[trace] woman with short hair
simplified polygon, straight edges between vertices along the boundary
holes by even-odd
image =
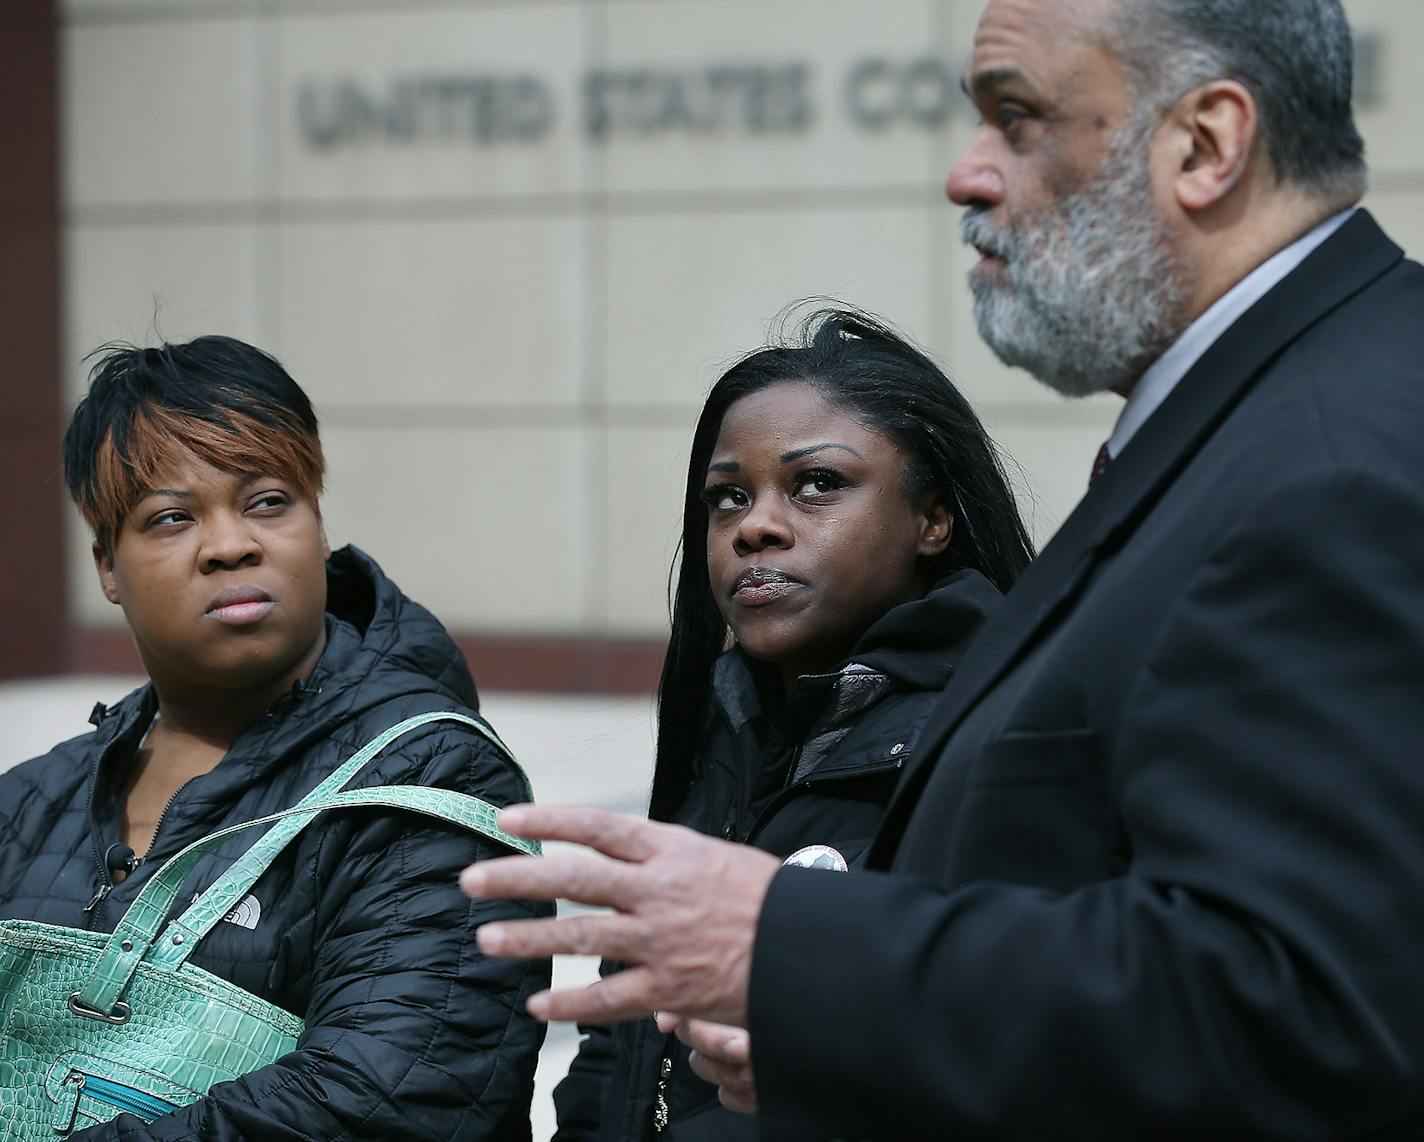
[[[318,503],[325,465],[312,404],[276,359],[229,337],[203,337],[185,345],[110,349],[101,356],[65,438],[68,486],[92,530],[94,562],[104,596],[123,611],[149,681],[113,707],[95,707],[94,730],[0,776],[0,916],[109,933],[157,868],[186,845],[221,829],[290,808],[376,735],[419,713],[452,712],[476,720],[479,699],[461,654],[434,616],[402,594],[369,557],[352,547],[330,552]],[[293,1051],[151,1121],[114,1111],[111,1086],[79,1080],[55,1125],[93,1139],[527,1139],[533,1072],[543,1030],[524,1013],[525,1000],[548,981],[548,963],[489,960],[475,952],[474,931],[486,919],[530,916],[536,905],[467,901],[454,882],[468,860],[503,852],[497,842],[410,812],[366,808],[325,813],[294,840],[192,954],[192,963],[305,1021]],[[399,737],[356,777],[351,786],[408,785],[459,791],[499,805],[528,799],[514,759],[473,726],[439,720]],[[178,894],[175,912],[207,888],[257,839],[256,829],[237,833],[199,860]]]

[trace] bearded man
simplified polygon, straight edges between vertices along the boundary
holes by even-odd
[[[1069,395],[1111,389],[1128,397],[1089,491],[962,663],[903,780],[862,874],[776,869],[765,856],[593,811],[511,810],[504,824],[527,835],[590,842],[622,863],[565,858],[480,864],[466,884],[480,894],[563,895],[615,907],[614,915],[483,927],[480,946],[501,955],[594,950],[638,965],[577,995],[540,996],[532,1009],[552,1018],[614,1019],[653,1008],[751,1029],[681,1026],[733,1105],[759,1104],[764,1139],[1416,1140],[1424,1136],[1424,744],[1424,276],[1360,209],[1365,164],[1350,110],[1351,40],[1338,0],[989,0],[965,82],[984,123],[947,182],[982,259],[970,275],[981,333],[1000,356]]]

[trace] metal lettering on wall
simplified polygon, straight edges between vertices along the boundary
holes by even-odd
[[[327,147],[373,139],[412,141],[419,139],[467,140],[482,144],[541,140],[555,123],[553,94],[541,80],[530,76],[437,75],[394,79],[383,94],[371,91],[352,81],[341,80],[326,85],[304,82],[298,92],[298,116],[304,138],[314,146]]]
[[[482,145],[530,143],[545,139],[557,128],[562,114],[551,82],[531,74],[454,74],[396,77],[379,89],[351,79],[301,82],[296,97],[301,136],[313,147],[326,148],[370,142],[461,141]],[[691,69],[643,68],[593,70],[582,77],[577,125],[586,139],[597,144],[622,137],[801,134],[813,128],[823,112],[813,89],[813,66],[806,62],[781,63],[719,63]],[[932,131],[968,105],[959,89],[958,71],[939,57],[896,59],[873,57],[852,64],[835,90],[840,113],[859,129],[872,131],[901,126]]]
[[[299,128],[308,144],[319,149],[376,141],[440,140],[485,145],[532,143],[549,137],[562,117],[552,83],[531,74],[451,74],[396,77],[379,90],[352,79],[301,82],[297,99]],[[597,69],[582,76],[577,124],[587,140],[599,143],[622,137],[800,134],[812,129],[825,109],[818,105],[812,63],[796,61],[783,63],[717,63],[685,69],[655,68]],[[832,87],[840,114],[859,129],[873,131],[902,127],[933,131],[970,107],[960,91],[959,68],[934,55],[898,59],[878,56],[855,61]],[[1381,89],[1381,41],[1376,33],[1356,37],[1356,104],[1365,108],[1377,103]]]

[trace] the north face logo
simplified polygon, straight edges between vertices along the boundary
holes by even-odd
[[[250,930],[255,929],[261,917],[261,908],[260,903],[254,895],[249,894],[240,901],[235,907],[222,917],[222,920]],[[192,897],[195,903],[198,899],[200,894],[196,894]]]

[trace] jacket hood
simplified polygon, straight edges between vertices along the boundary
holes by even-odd
[[[341,688],[377,681],[385,683],[372,688],[378,692],[408,688],[428,690],[431,684],[464,707],[478,709],[477,689],[463,656],[440,621],[424,607],[405,596],[371,557],[352,545],[332,554],[327,566],[329,641],[311,684]]]
[[[929,690],[943,689],[1002,595],[979,571],[961,570],[939,580],[924,597],[893,607],[865,633],[848,660],[883,674],[907,688]]]
[[[826,704],[831,700],[848,717],[891,690],[936,692],[943,690],[1001,596],[997,589],[977,571],[963,570],[938,580],[926,596],[894,607],[866,631],[849,657],[834,672],[803,676],[776,717],[781,730],[794,736],[805,732],[816,718],[838,720],[835,709],[827,713]],[[712,700],[734,733],[765,715],[757,678],[765,668],[735,646],[717,659],[712,674]]]

